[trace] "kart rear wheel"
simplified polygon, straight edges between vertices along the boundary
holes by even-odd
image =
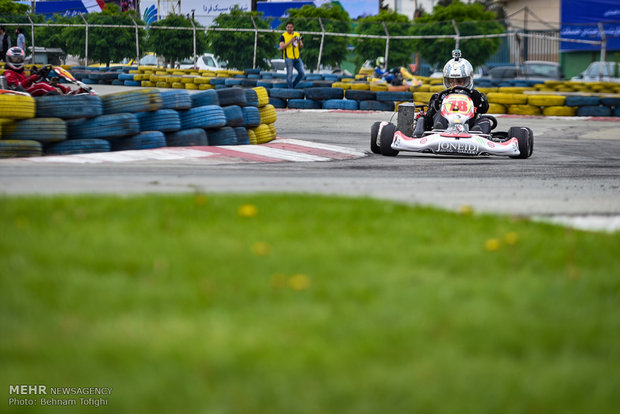
[[[391,123],[386,124],[381,130],[380,137],[379,136],[381,154],[385,156],[396,156],[400,151],[392,149],[391,145],[393,141],[394,134],[396,130],[396,126]]]
[[[377,145],[377,138],[381,122],[376,122],[371,126],[370,141],[370,148],[373,153],[377,154],[381,154],[381,151],[379,145]]]
[[[528,128],[522,127],[510,127],[508,134],[509,137],[516,137],[518,141],[518,146],[520,154],[516,156],[511,156],[511,158],[520,159],[526,159],[531,155],[532,151],[533,141],[533,137],[528,130]]]
[[[534,135],[532,129],[528,127],[526,127],[529,133],[529,155],[530,157],[533,153],[534,143]]]

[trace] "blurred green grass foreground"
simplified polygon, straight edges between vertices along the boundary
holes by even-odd
[[[10,384],[43,384],[49,387],[113,387],[98,412],[127,413],[525,413],[613,413],[620,405],[620,235],[578,231],[550,225],[465,211],[461,214],[377,200],[288,195],[194,195],[116,197],[112,196],[1,197],[0,202],[0,359],[4,393],[1,412],[94,412],[91,406],[53,407],[6,405],[10,397],[39,399],[40,395],[10,395]]]

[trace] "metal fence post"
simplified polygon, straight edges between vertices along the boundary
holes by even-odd
[[[25,12],[27,17],[30,22],[31,29],[32,57],[32,63],[35,64],[36,55],[35,52],[35,44],[34,27],[34,23],[31,18],[29,13]],[[28,51],[24,51],[25,54]]]
[[[84,17],[83,13],[80,13],[80,17],[81,17],[85,24],[85,66],[88,66],[88,40],[89,30],[88,23]]]
[[[320,65],[322,56],[323,46],[324,46],[325,32],[321,17],[319,17],[318,20],[321,27],[321,32],[322,32],[321,36],[321,40],[318,57],[316,71],[318,72],[320,68]]]
[[[138,26],[137,24],[131,15],[132,14],[128,14],[128,15],[134,24],[135,26],[136,49],[136,64],[138,64],[140,58],[139,45],[139,35]]]
[[[257,46],[258,30],[257,26],[252,15],[251,17],[251,21],[253,25],[255,30],[254,33],[254,41],[253,60],[253,64],[252,68],[255,69],[256,67]]]
[[[194,69],[197,69],[196,65],[197,61],[197,54],[196,35],[196,26],[195,26],[193,17],[192,15],[192,19],[190,19],[193,29],[193,55]]]
[[[456,23],[454,19],[452,19],[452,24],[456,33],[455,43],[456,41],[455,49],[459,49],[460,47],[460,32]]]
[[[389,42],[390,36],[386,25],[384,21],[382,21],[382,23],[386,36],[385,56],[384,57],[385,62],[384,64],[386,69],[388,66],[389,44]]]

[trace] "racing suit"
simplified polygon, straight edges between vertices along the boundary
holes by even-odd
[[[489,134],[491,130],[491,122],[488,118],[478,116],[487,112],[489,108],[489,105],[485,95],[474,89],[457,88],[459,89],[448,89],[435,93],[431,98],[429,102],[429,108],[424,117],[423,123],[418,123],[423,125],[424,130],[429,130],[433,128],[438,129],[446,129],[448,126],[448,122],[440,113],[442,101],[448,95],[452,93],[458,93],[467,95],[471,98],[476,109],[476,113],[474,117],[467,122],[471,131],[479,131],[485,134]],[[414,136],[418,135],[422,137],[423,131],[419,131],[416,124],[416,129]]]
[[[62,94],[70,94],[71,89],[59,84],[55,87],[45,82],[36,82],[40,79],[38,74],[33,74],[29,76],[25,74],[23,69],[19,70],[16,70],[6,67],[4,75],[9,86],[16,87],[21,87],[33,97],[49,94],[60,94],[59,88]]]

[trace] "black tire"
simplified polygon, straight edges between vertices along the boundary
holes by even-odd
[[[385,125],[381,130],[379,141],[380,141],[380,146],[381,154],[385,156],[394,156],[398,155],[399,151],[391,148],[391,145],[393,141],[393,137],[396,130],[396,126],[390,122],[389,124]]]
[[[534,145],[534,135],[532,129],[531,129],[528,127],[526,127],[529,133],[529,155],[530,157],[533,153]]]
[[[67,121],[67,139],[93,139],[112,138],[132,135],[137,134],[140,130],[140,125],[135,113],[119,113],[117,114],[102,115],[94,118],[71,120]]]
[[[48,154],[58,155],[81,154],[85,153],[108,152],[110,151],[110,144],[107,140],[99,139],[76,139],[72,140],[68,140],[53,144],[45,148],[45,152]]]
[[[530,133],[527,128],[523,127],[511,127],[508,132],[508,137],[516,137],[518,141],[518,145],[520,154],[516,156],[510,156],[510,158],[519,159],[524,159],[528,158],[531,154],[530,142]]]
[[[0,158],[8,158],[25,157],[42,156],[42,145],[40,142],[29,140],[0,140]]]
[[[242,108],[243,120],[243,126],[251,128],[260,125],[260,113],[257,107],[248,106]]]
[[[247,104],[247,99],[244,90],[240,88],[227,88],[223,89],[215,89],[218,96],[219,103],[222,107],[231,105],[246,106]]]
[[[377,138],[381,122],[376,122],[371,126],[370,141],[370,148],[373,153],[377,154],[381,154],[381,151],[379,145],[377,145]]]

